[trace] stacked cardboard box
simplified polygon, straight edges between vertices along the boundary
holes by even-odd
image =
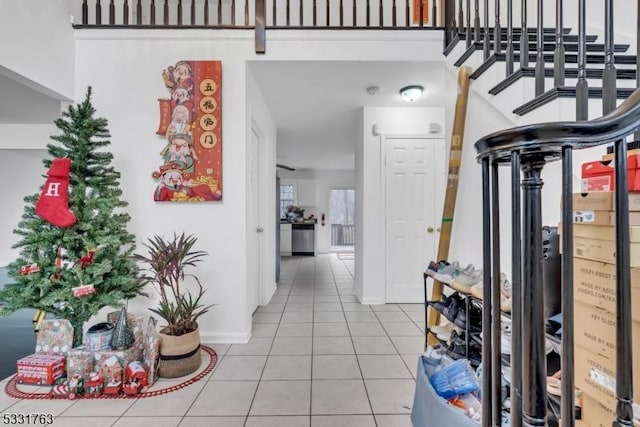
[[[575,385],[583,391],[583,403],[582,418],[590,427],[610,427],[615,418],[616,406],[615,390],[616,368],[616,286],[615,247],[616,243],[615,220],[615,197],[613,192],[592,192],[573,195],[574,219],[574,250],[575,346]],[[633,321],[634,385],[634,390],[640,390],[640,197],[640,193],[629,193],[630,210],[631,270]],[[640,405],[634,404],[635,425],[640,426]]]

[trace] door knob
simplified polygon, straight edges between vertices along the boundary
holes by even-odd
[[[261,233],[265,230],[261,227],[257,227],[257,230],[256,228],[257,233]]]
[[[427,230],[428,233],[432,233],[434,232],[434,228],[432,227],[428,227]]]

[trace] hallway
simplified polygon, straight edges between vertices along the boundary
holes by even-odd
[[[380,306],[364,306],[358,303],[353,290],[353,260],[340,260],[335,253],[316,257],[290,257],[283,262],[279,286],[270,304],[259,308],[254,316],[253,337],[248,344],[213,345],[219,357],[217,366],[210,376],[181,390],[160,396],[141,399],[99,400],[14,400],[0,393],[0,411],[54,413],[56,426],[150,426],[280,427],[411,427],[409,416],[413,399],[417,355],[422,352],[424,338],[419,326],[424,320],[423,306],[419,304],[391,304]],[[165,385],[172,380],[160,379]]]

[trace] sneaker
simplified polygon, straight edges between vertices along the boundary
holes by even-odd
[[[501,301],[501,310],[506,313],[511,313],[512,305],[512,288],[511,284],[504,274],[505,273],[501,273],[500,283]]]
[[[471,288],[475,285],[479,283],[482,279],[480,270],[476,270],[475,272],[480,272],[480,274],[476,276],[476,275],[465,273],[464,269],[454,278],[450,284],[451,287],[459,292],[466,294],[471,294]]]
[[[433,334],[439,339],[443,341],[447,341],[451,339],[452,331],[454,331],[454,325],[451,323],[445,323],[447,324],[434,326],[430,329]]]

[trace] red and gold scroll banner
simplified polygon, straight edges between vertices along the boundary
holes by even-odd
[[[429,20],[429,0],[413,0],[413,14],[412,18],[414,24],[420,24],[420,4],[422,3],[423,10],[423,14],[422,19],[423,19],[423,23],[427,23]]]
[[[160,113],[160,123],[156,133],[163,136],[164,146],[160,152],[162,163],[152,175],[159,182],[154,194],[154,201],[222,201],[222,172],[221,61],[186,61],[182,60],[162,71],[162,77],[171,94],[171,99],[159,99]]]

